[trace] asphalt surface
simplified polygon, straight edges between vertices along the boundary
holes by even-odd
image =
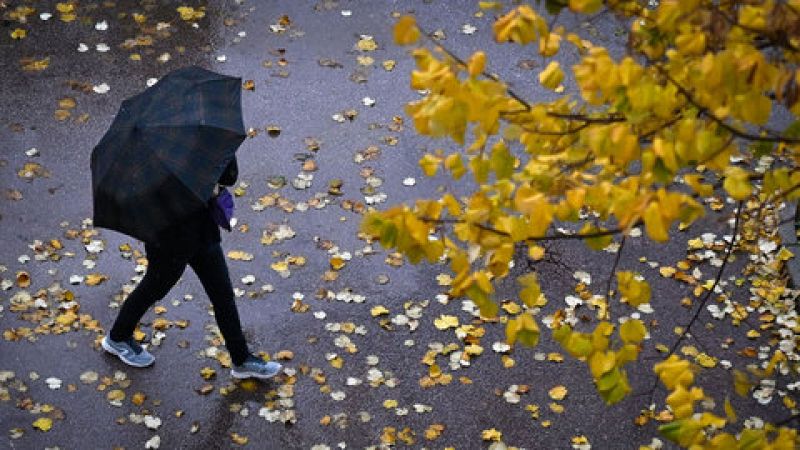
[[[387,198],[379,207],[436,195],[442,185],[457,191],[468,188],[440,178],[424,179],[416,163],[426,150],[458,148],[449,142],[418,137],[402,105],[418,97],[407,82],[414,62],[404,49],[392,45],[393,12],[414,12],[427,30],[443,30],[447,47],[464,56],[479,48],[487,49],[489,66],[529,98],[548,98],[534,83],[543,63],[533,49],[493,43],[490,13],[479,19],[474,1],[280,1],[210,2],[196,29],[179,18],[171,1],[82,2],[76,22],[61,22],[54,2],[8,2],[4,13],[21,4],[36,3],[26,25],[5,20],[0,28],[0,189],[0,259],[2,279],[14,281],[19,270],[30,273],[31,287],[0,290],[0,329],[33,328],[55,317],[59,303],[52,291],[43,313],[13,311],[11,298],[23,290],[32,294],[57,284],[73,293],[81,309],[108,329],[116,315],[116,296],[135,275],[136,258],[126,258],[118,248],[125,243],[142,252],[142,244],[109,230],[96,230],[105,250],[92,256],[81,241],[64,237],[91,216],[89,157],[123,99],[145,89],[147,81],[183,65],[195,64],[254,82],[254,90],[242,91],[246,126],[259,131],[239,149],[240,182],[246,183],[237,199],[239,225],[248,226],[223,236],[223,248],[252,253],[252,261],[229,260],[230,275],[242,295],[237,301],[251,348],[272,354],[285,349],[294,353],[284,365],[297,375],[254,385],[233,383],[226,369],[207,355],[214,322],[199,281],[190,270],[161,303],[164,313],[148,312],[141,326],[151,344],[157,316],[172,322],[159,345],[149,346],[158,360],[152,368],[137,370],[126,366],[97,347],[100,332],[84,329],[0,341],[0,371],[14,371],[14,377],[0,377],[7,398],[0,397],[0,448],[141,448],[157,434],[161,448],[237,448],[231,433],[248,438],[247,448],[309,448],[318,444],[362,448],[380,444],[387,427],[413,430],[415,448],[486,448],[481,432],[496,427],[507,445],[534,449],[571,448],[571,438],[584,435],[595,449],[637,448],[657,435],[655,422],[639,427],[633,421],[650,396],[634,395],[609,408],[595,392],[586,366],[566,356],[564,362],[538,361],[537,353],[560,352],[546,330],[537,349],[514,348],[515,366],[506,370],[491,345],[504,339],[502,325],[485,324],[484,353],[457,371],[450,385],[421,388],[418,382],[429,370],[421,361],[431,343],[461,343],[452,330],[438,331],[432,323],[440,314],[455,314],[466,324],[471,318],[457,299],[441,305],[435,297],[447,290],[435,280],[447,267],[431,264],[390,266],[384,250],[362,256],[366,243],[357,237],[360,216],[341,207],[343,200],[364,203],[366,182]],[[708,231],[721,235],[731,233],[722,214],[706,218],[666,246],[642,239],[628,239],[619,267],[637,270],[652,278],[657,321],[640,362],[627,370],[636,394],[649,390],[654,380],[648,365],[658,355],[653,345],[674,342],[673,328],[688,321],[692,313],[678,304],[691,290],[639,262],[640,258],[671,265],[685,256],[686,239]],[[536,264],[553,311],[574,291],[576,270],[590,273],[596,293],[604,286],[614,255],[591,252],[577,242],[552,247],[555,261]],[[745,330],[716,320],[711,330],[704,312],[692,343],[717,356],[737,362],[736,348],[722,349],[719,343],[728,336],[742,342]],[[588,23],[565,15],[558,22],[610,46],[622,25],[608,15]],[[730,374],[719,368],[701,372],[701,384],[720,404],[731,389]],[[399,324],[387,331],[379,322],[403,312],[405,302],[426,302],[415,331]],[[766,407],[734,399],[739,415],[775,420],[788,415],[777,399]],[[145,13],[154,45],[128,50],[120,46],[139,33],[132,12]],[[329,268],[330,244],[352,255],[333,282],[321,279]],[[58,261],[36,259],[32,244],[55,239],[63,244]],[[263,230],[286,223],[297,235],[270,245],[260,244]],[[291,184],[309,157],[319,166],[308,189],[296,190]],[[261,197],[276,193],[301,207],[289,213],[279,207],[253,208]],[[266,404],[273,410],[295,410],[297,423],[270,422],[258,414]],[[548,390],[560,384],[568,388],[563,414],[550,411]],[[270,267],[288,256],[305,257],[305,266],[293,266],[287,279]],[[38,72],[22,71],[20,58],[50,58],[48,69]],[[106,275],[108,279],[95,286],[69,283],[72,275]],[[513,385],[530,386],[517,405],[507,402],[502,394]],[[60,122],[54,115],[64,97],[76,100],[69,117]],[[391,385],[368,386],[369,369],[377,368]],[[364,328],[365,334],[330,331],[342,321]],[[363,52],[356,47],[361,35],[372,35],[377,49]],[[106,394],[116,388],[127,393],[120,407],[111,405]],[[35,430],[31,424],[41,416],[54,419],[51,431]],[[446,427],[436,440],[425,440],[424,433],[432,423]],[[500,284],[497,298],[514,298],[512,280]],[[42,167],[31,179],[17,173],[31,162]],[[359,164],[355,159],[372,145],[381,153]],[[352,109],[359,114],[352,120],[336,121],[331,116]],[[154,430],[139,422],[145,414],[163,422]],[[330,181],[341,181],[342,196],[327,195]],[[373,318],[369,309],[382,304],[391,315]],[[352,354],[337,345],[346,335],[357,348]],[[29,32],[23,40],[12,40],[9,35],[17,26]],[[320,289],[339,294],[339,299],[316,299]],[[307,312],[290,310],[298,292]],[[314,380],[315,368],[324,371],[327,389]],[[341,370],[330,366],[331,352],[344,360]],[[210,382],[200,376],[204,366],[217,370]],[[541,407],[538,421],[524,407],[530,403]],[[91,370],[101,378],[85,384],[80,377]],[[287,185],[276,189],[267,184],[282,176]],[[319,140],[319,150],[310,151],[305,138]],[[136,391],[147,395],[140,405],[131,402]],[[103,95],[90,89],[105,83],[111,88]],[[61,379],[61,388],[51,389],[45,379]],[[361,177],[369,167],[381,183]],[[359,66],[358,56],[374,58],[369,66]],[[438,356],[438,364],[449,373],[447,357]],[[476,27],[474,34],[462,33],[465,23]],[[275,138],[266,133],[266,127],[280,127]],[[157,22],[170,22],[170,28],[155,31]],[[416,412],[415,403],[433,408],[428,412]],[[382,66],[387,59],[396,62],[391,72]],[[103,42],[111,48],[106,53],[95,50]],[[361,379],[361,385],[348,385],[348,377]],[[397,407],[384,407],[384,400],[397,400]],[[40,20],[40,12],[52,12],[52,19]],[[107,31],[94,28],[101,21],[109,23]],[[528,269],[521,259],[513,273]],[[211,393],[199,393],[207,383],[214,387]],[[567,67],[576,55],[567,55],[562,65]],[[374,106],[363,105],[365,96],[375,100]],[[240,281],[253,274],[253,285]]]

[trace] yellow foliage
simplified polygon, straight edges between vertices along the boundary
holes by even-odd
[[[399,19],[394,28],[394,42],[398,45],[410,45],[416,43],[419,38],[420,34],[418,27],[416,25],[416,21],[413,16],[405,15]]]
[[[506,340],[509,344],[513,344],[518,341],[524,345],[532,347],[537,345],[540,333],[538,325],[531,314],[523,313],[514,318],[508,320],[506,327]]]
[[[549,89],[554,90],[560,85],[564,77],[563,71],[561,69],[560,64],[556,61],[551,61],[545,69],[540,73],[538,78],[540,83],[545,87]]]
[[[412,50],[415,65],[409,86],[425,93],[405,107],[418,134],[455,141],[462,149],[448,153],[437,149],[419,161],[422,172],[431,177],[441,169],[455,181],[465,177],[475,185],[426,200],[366,213],[361,231],[414,262],[447,256],[452,274],[449,296],[467,296],[475,302],[483,318],[495,317],[499,311],[492,287],[513,273],[508,269],[517,249],[523,248],[534,262],[552,254],[541,240],[582,238],[591,250],[608,249],[616,234],[630,235],[642,225],[650,241],[667,242],[675,230],[684,230],[708,210],[720,208],[727,201],[720,194],[750,204],[800,199],[798,121],[782,130],[770,120],[773,109],[800,115],[800,97],[797,93],[799,40],[793,37],[800,20],[789,8],[800,8],[800,0],[785,2],[714,2],[662,0],[653,9],[631,1],[573,0],[547,3],[549,8],[567,6],[576,13],[593,14],[606,7],[629,22],[628,53],[622,57],[558,26],[551,30],[545,17],[528,4],[513,5],[493,23],[495,41],[537,45],[538,54],[546,58],[557,56],[563,40],[578,49],[577,61],[569,63],[578,93],[549,100],[525,100],[494,75],[482,50],[463,60],[447,52],[418,47]],[[564,311],[553,314],[553,336],[571,356],[586,362],[598,392],[607,403],[619,402],[631,389],[623,366],[636,359],[648,329],[641,320],[613,318],[610,299],[587,301],[588,289],[580,294],[585,302],[597,308],[600,321],[591,333],[576,332],[564,324]],[[670,392],[669,402],[677,420],[663,426],[662,434],[680,445],[727,448],[744,443],[758,447],[792,437],[781,428],[781,438],[755,430],[705,436],[703,429],[725,423],[725,419],[708,414],[691,415],[702,391],[694,387],[693,363],[673,355],[653,367]],[[539,279],[533,273],[518,277],[520,302],[529,308],[512,317],[504,317],[508,342],[535,343],[540,338],[535,309],[546,305]],[[638,274],[624,270],[615,274],[621,301],[637,308],[651,301],[651,286]],[[543,62],[537,77],[528,81],[558,92],[564,89],[564,59]],[[420,32],[413,17],[401,17],[394,29],[396,43],[405,45],[417,43]],[[687,267],[662,266],[662,276],[693,282],[696,294],[711,288],[708,280],[695,280]],[[734,371],[735,391],[746,396],[754,382],[746,373]],[[697,353],[695,363],[704,368],[718,364],[713,356]],[[777,370],[782,362],[774,358],[758,376]],[[481,2],[480,8],[502,10],[502,2]],[[693,241],[692,250],[708,249],[702,241]],[[429,234],[441,231],[444,239],[431,241]],[[792,256],[780,251],[776,264]],[[670,352],[664,344],[654,345],[660,352]],[[609,235],[586,237],[609,229]],[[444,45],[430,40],[430,47]]]
[[[644,279],[630,271],[618,271],[617,278],[618,289],[623,300],[635,308],[642,304],[650,302],[651,294],[651,290],[649,284]]]

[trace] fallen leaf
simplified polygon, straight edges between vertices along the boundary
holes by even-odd
[[[53,424],[52,419],[45,417],[40,417],[33,422],[33,427],[41,431],[46,432],[51,429]]]
[[[549,396],[554,400],[563,400],[566,396],[568,392],[567,388],[562,385],[558,385],[549,390]]]

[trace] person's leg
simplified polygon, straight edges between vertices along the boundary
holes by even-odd
[[[198,276],[213,306],[215,317],[234,365],[241,365],[250,354],[242,330],[240,320],[234,299],[234,294],[223,252],[219,243],[215,243],[206,249],[200,251],[190,259],[189,264]]]
[[[112,340],[122,342],[130,339],[137,324],[148,309],[156,302],[164,297],[180,278],[186,267],[186,260],[175,256],[169,253],[146,246],[146,252],[148,260],[148,267],[145,275],[140,283],[124,302],[109,335]]]

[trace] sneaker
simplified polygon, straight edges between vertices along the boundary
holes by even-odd
[[[113,341],[109,336],[105,336],[101,343],[102,347],[109,353],[118,356],[120,360],[129,365],[135,367],[146,367],[152,365],[156,358],[135,341],[132,337],[126,341]]]
[[[267,379],[271,378],[280,373],[282,366],[281,364],[271,361],[265,361],[255,356],[251,355],[240,365],[234,365],[231,371],[232,377],[239,379],[252,378]]]

